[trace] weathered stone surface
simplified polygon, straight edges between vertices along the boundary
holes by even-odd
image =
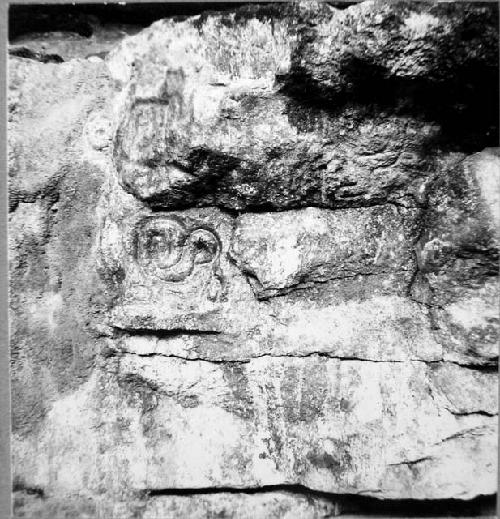
[[[497,12],[494,6],[469,2],[457,3],[367,1],[338,13],[330,18],[312,26],[307,34],[302,37],[300,46],[294,56],[292,68],[293,74],[333,94],[344,94],[364,87],[363,81],[376,81],[392,79],[434,82],[449,82],[461,74],[488,69],[494,70],[497,65],[498,32],[496,27]]]
[[[87,62],[54,64],[43,64],[13,57],[9,63],[9,198],[11,208],[9,224],[10,304],[11,314],[10,327],[13,423],[14,431],[23,434],[38,427],[44,415],[59,395],[72,390],[86,380],[93,368],[97,348],[95,343],[96,327],[108,302],[107,290],[95,270],[95,240],[100,226],[95,214],[104,178],[88,147],[84,132],[84,120],[91,113],[101,112],[112,89],[105,67]]]
[[[464,415],[476,413],[483,413],[486,415],[495,415],[498,411],[498,405],[497,382],[498,374],[494,371],[484,373],[471,369],[464,369],[454,363],[444,363],[432,365],[431,374],[431,379],[433,380],[438,393],[446,399],[449,403],[443,405],[455,415]]]
[[[498,199],[500,195],[500,161],[498,150],[488,149],[467,158],[437,177],[429,192],[429,202],[424,230],[416,248],[420,271],[412,290],[417,299],[432,306],[439,332],[450,349],[449,358],[458,362],[487,363],[498,359],[498,258],[499,228]]]
[[[415,268],[411,240],[415,219],[400,219],[400,212],[413,213],[389,207],[335,212],[317,209],[243,216],[235,220],[218,210],[210,208],[141,216],[140,212],[129,223],[118,217],[101,235],[103,269],[113,269],[121,273],[116,304],[109,315],[109,325],[125,334],[120,349],[153,353],[159,348],[180,356],[235,360],[269,354],[306,355],[319,352],[334,357],[351,357],[376,360],[442,360],[443,348],[432,335],[427,307],[407,299],[406,292]],[[301,286],[284,283],[268,288],[265,294],[294,290],[286,297],[270,298],[268,305],[256,301],[254,290],[260,296],[263,292],[230,260],[237,250],[254,255],[261,271],[287,281],[291,258],[302,251],[313,261],[291,264],[303,277]],[[267,243],[267,254],[239,231],[239,221],[257,219],[256,229],[276,229],[270,239],[283,239],[293,246],[298,240],[294,233],[300,229],[294,222],[302,222],[302,249],[276,250]],[[346,278],[340,262],[327,258],[334,249],[345,255],[349,269]],[[360,243],[365,243],[367,250],[358,252]],[[385,262],[386,267],[374,265],[374,261]],[[349,255],[348,246],[356,255]]]
[[[412,230],[416,232],[414,212],[399,211],[397,207],[385,206],[372,209],[359,209],[340,211],[331,211],[312,208],[278,214],[245,214],[237,219],[231,254],[240,268],[258,282],[257,291],[262,294],[274,295],[284,289],[311,282],[322,282],[332,279],[391,272],[407,271],[410,277],[414,261],[412,247]]]
[[[80,519],[94,519],[97,515],[96,507],[92,499],[88,498],[50,498],[48,499],[34,492],[16,491],[13,496],[13,502],[14,518],[29,518],[46,519],[78,517]]]
[[[70,494],[83,486],[96,489],[103,484],[110,485],[109,492],[125,488],[138,491],[170,488],[253,487],[290,483],[330,492],[398,498],[435,499],[458,495],[464,500],[480,493],[494,493],[496,486],[496,464],[490,453],[495,449],[497,419],[474,412],[461,416],[450,411],[433,395],[450,387],[436,378],[433,368],[422,362],[404,363],[368,362],[314,358],[264,358],[245,363],[216,363],[150,356],[123,355],[112,364],[115,374],[91,380],[76,393],[58,402],[52,410],[43,433],[32,439],[18,444],[15,454],[22,479],[27,486],[46,486],[47,463],[60,475],[50,483],[51,493]],[[477,396],[483,386],[477,377],[467,380],[472,394],[463,394],[460,405],[477,409]],[[35,459],[28,454],[32,448],[38,448],[39,454]]]
[[[125,189],[153,206],[171,208],[193,205],[214,205],[240,210],[256,207],[287,208],[311,205],[336,208],[370,205],[390,199],[411,203],[418,196],[432,160],[426,152],[427,143],[438,136],[439,126],[397,113],[377,113],[365,107],[349,107],[335,115],[325,107],[307,106],[283,94],[275,76],[288,73],[292,48],[297,37],[295,19],[252,19],[229,15],[207,19],[201,31],[197,19],[181,22],[161,21],[132,39],[127,40],[109,56],[108,63],[117,80],[127,85],[116,134],[114,156]]]
[[[189,496],[179,496],[159,497],[149,502],[143,515],[144,519],[167,519],[182,516],[198,519],[215,516],[226,517],[237,517],[243,519],[256,519],[279,518],[290,519],[300,517],[306,519],[333,517],[340,514],[338,505],[328,499],[312,499],[285,492],[273,492],[262,494],[233,494],[225,493],[202,495],[196,498]]]
[[[312,2],[300,5],[251,6],[187,18],[163,20],[116,45],[103,62],[98,56],[80,60],[99,45],[109,51],[110,42],[97,36],[74,46],[73,60],[57,64],[10,57],[9,144],[12,390],[14,414],[13,459],[19,516],[56,517],[74,516],[116,519],[183,517],[326,517],[351,511],[389,511],[382,504],[409,506],[452,499],[477,512],[476,498],[496,493],[498,386],[498,264],[500,173],[497,120],[493,121],[489,74],[499,70],[490,53],[497,36],[496,9],[490,6],[365,2],[342,9]],[[66,46],[56,34],[43,52]]]
[[[51,63],[44,64],[27,59],[14,58],[9,61],[8,131],[9,205],[11,211],[20,202],[33,202],[38,198],[48,198],[57,199],[57,184],[64,175],[65,167],[78,161],[80,149],[77,143],[81,135],[83,122],[91,111],[95,111],[111,92],[110,78],[103,63],[75,62],[57,64]],[[36,82],[31,81],[33,77],[37,78]]]
[[[417,305],[401,297],[387,296],[340,304],[332,298],[329,306],[326,299],[319,303],[312,300],[283,302],[271,306],[267,313],[249,305],[243,305],[221,312],[212,327],[199,315],[197,325],[191,331],[185,320],[168,321],[164,319],[153,323],[161,331],[140,329],[139,335],[133,327],[134,321],[128,325],[129,335],[123,335],[120,341],[109,346],[110,350],[124,351],[146,356],[156,354],[191,359],[204,359],[216,361],[246,360],[267,355],[281,355],[302,357],[318,354],[334,358],[355,358],[378,361],[397,361],[418,360],[437,361],[443,359],[443,347],[433,336],[428,315]],[[131,312],[135,307],[126,309]]]

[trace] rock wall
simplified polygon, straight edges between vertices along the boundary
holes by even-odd
[[[420,512],[477,514],[492,509],[497,485],[498,346],[498,245],[500,229],[500,152],[498,146],[498,6],[494,4],[367,1],[345,8],[319,3],[254,5],[161,20],[124,38],[112,32],[86,42],[53,33],[45,49],[36,46],[44,39],[28,36],[13,46],[9,63],[9,203],[14,491],[17,517],[160,518],[186,517],[319,518],[351,513]]]

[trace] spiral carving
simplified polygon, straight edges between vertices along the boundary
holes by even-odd
[[[188,225],[178,217],[153,216],[143,219],[136,228],[135,251],[136,260],[143,270],[165,281],[174,282],[182,281],[191,276],[196,265],[211,264],[213,275],[220,287],[209,286],[209,299],[215,299],[222,285],[222,274],[220,268],[221,241],[215,232],[207,226],[201,225]]]

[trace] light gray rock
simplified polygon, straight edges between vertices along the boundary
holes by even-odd
[[[266,519],[272,517],[287,519],[299,518],[312,519],[334,517],[340,514],[339,505],[329,500],[298,496],[285,492],[271,492],[263,494],[236,494],[222,493],[212,495],[208,494],[195,497],[191,496],[176,496],[158,497],[149,501],[143,515],[144,519],[173,519],[181,516],[196,519],[201,519],[212,516],[233,517],[244,519]]]
[[[89,126],[86,119],[108,121],[112,88],[111,80],[104,63],[72,62],[55,64],[10,57],[9,62],[9,269],[10,343],[12,360],[11,381],[14,432],[21,434],[36,431],[53,401],[82,384],[95,367],[97,329],[105,308],[110,302],[108,289],[96,273],[96,242],[101,222],[96,211],[106,178],[102,166],[105,145],[97,152],[91,144],[99,125]],[[99,137],[102,145],[105,133]]]
[[[376,208],[333,211],[312,208],[275,214],[245,214],[237,219],[231,253],[239,267],[256,281],[256,291],[261,296],[278,294],[284,290],[311,283],[356,276],[406,271],[410,278],[415,267],[412,246],[415,230],[415,212],[400,210],[396,207],[385,206]]]
[[[78,392],[56,402],[39,436],[16,443],[14,454],[20,476],[27,486],[47,488],[50,494],[61,495],[79,492],[82,486],[94,492],[104,484],[109,492],[218,487],[250,488],[281,484],[300,484],[312,489],[335,493],[391,498],[440,499],[460,495],[463,500],[481,493],[494,493],[496,486],[496,464],[493,455],[497,439],[497,417],[481,414],[476,396],[485,388],[479,376],[466,378],[470,392],[463,392],[459,405],[475,411],[461,415],[433,395],[450,390],[425,362],[369,362],[317,358],[263,358],[244,363],[220,363],[128,354],[109,364],[111,374],[89,380]],[[59,476],[48,480],[47,466]],[[29,454],[35,447],[39,453],[35,458]]]
[[[428,308],[407,298],[406,293],[415,269],[411,244],[415,220],[401,217],[401,213],[412,216],[412,211],[387,207],[334,212],[318,209],[241,216],[236,221],[219,210],[208,208],[141,216],[130,222],[118,219],[101,232],[103,267],[121,272],[116,303],[109,315],[109,325],[125,337],[118,349],[151,353],[160,350],[192,358],[199,357],[216,360],[237,360],[269,354],[304,355],[319,353],[334,357],[348,357],[377,360],[442,360],[443,349],[433,336]],[[251,260],[264,276],[274,276],[277,281],[262,290],[247,273]],[[271,297],[266,305],[256,299],[255,291],[259,297],[289,292],[289,296]],[[244,223],[261,235],[254,240],[245,234]],[[114,251],[118,263],[113,266],[109,261]],[[236,267],[231,257],[237,257]]]
[[[41,63],[27,59],[11,58],[9,62],[9,78],[8,111],[9,130],[8,134],[9,202],[10,211],[21,202],[33,202],[38,198],[46,198],[57,199],[58,183],[64,175],[66,167],[80,160],[78,141],[82,132],[83,123],[91,111],[96,112],[97,106],[105,104],[104,100],[111,95],[112,89],[109,74],[103,63],[73,62],[56,64],[52,63]],[[37,82],[31,81],[36,76]]]

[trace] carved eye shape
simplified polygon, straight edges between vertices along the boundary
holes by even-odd
[[[208,263],[214,259],[218,251],[219,245],[214,235],[208,231],[203,229],[199,229],[194,231],[190,238],[190,242],[192,243],[194,251],[194,263],[199,264]]]
[[[155,268],[167,269],[173,266],[179,262],[181,258],[186,235],[185,229],[177,222],[173,220],[150,220],[140,227],[137,237],[137,258],[141,263],[154,266]]]
[[[172,241],[166,238],[165,233],[158,232],[157,230],[152,230],[147,234],[146,239],[146,247],[145,252],[147,256],[151,257],[158,256],[163,254],[172,255]]]

